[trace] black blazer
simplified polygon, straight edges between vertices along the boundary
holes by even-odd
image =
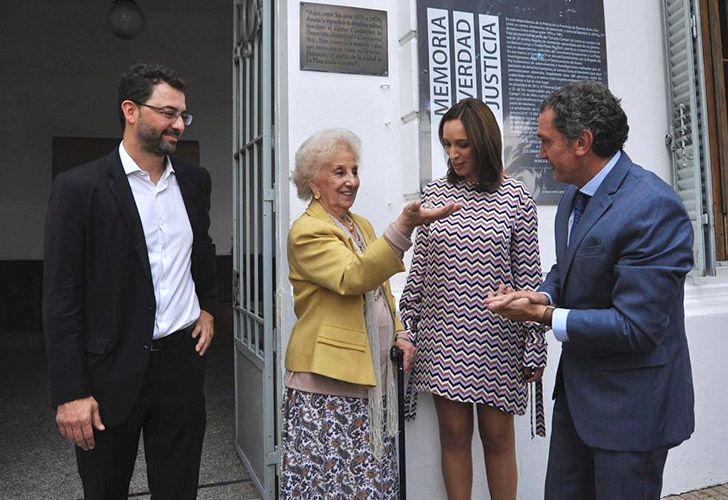
[[[45,227],[44,260],[43,315],[52,403],[54,405],[93,395],[99,403],[104,424],[112,426],[126,419],[138,395],[151,354],[144,345],[152,339],[156,306],[146,244],[140,217],[117,150],[107,156],[59,175],[53,185]],[[201,308],[211,312],[216,296],[215,248],[208,233],[211,183],[209,173],[202,168],[174,162],[175,173],[193,232],[192,274]]]

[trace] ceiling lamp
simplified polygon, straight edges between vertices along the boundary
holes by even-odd
[[[144,31],[145,22],[144,13],[136,4],[134,0],[115,0],[108,11],[107,20],[111,32],[118,37],[127,40],[135,38]]]

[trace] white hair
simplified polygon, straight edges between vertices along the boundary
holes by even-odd
[[[310,187],[311,182],[318,178],[321,166],[332,160],[333,155],[343,150],[350,150],[358,164],[360,154],[361,142],[358,136],[349,130],[342,128],[332,128],[316,132],[302,143],[295,154],[295,167],[291,177],[296,187],[298,198],[308,200],[313,194]]]

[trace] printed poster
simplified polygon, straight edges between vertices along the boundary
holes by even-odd
[[[418,0],[418,31],[421,149],[420,153],[421,183],[446,175],[446,159],[437,133],[441,117],[449,107],[467,97],[477,97],[487,103],[497,118],[503,135],[504,163],[507,174],[523,180],[539,205],[557,204],[565,186],[554,180],[547,161],[538,158],[539,143],[536,134],[540,102],[552,91],[571,81],[589,79],[607,84],[607,71],[603,0],[542,0],[520,1],[492,0]]]

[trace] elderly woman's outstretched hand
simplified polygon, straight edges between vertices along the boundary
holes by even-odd
[[[416,226],[427,224],[447,216],[461,208],[461,205],[457,203],[451,203],[440,207],[426,208],[421,205],[421,201],[417,200],[409,203],[405,206],[402,212],[395,222],[395,226],[400,232],[409,237]]]

